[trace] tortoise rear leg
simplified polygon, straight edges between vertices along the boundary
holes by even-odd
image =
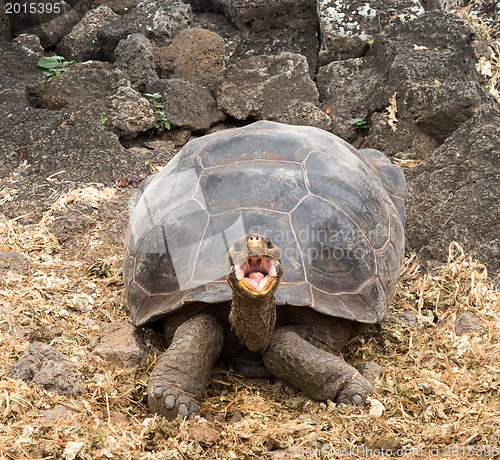
[[[373,393],[373,387],[356,369],[334,354],[318,348],[301,337],[292,326],[277,328],[273,334],[270,345],[264,353],[264,363],[271,373],[298,388],[313,399],[324,400],[330,399],[340,403],[359,405],[366,401],[366,397]]]
[[[149,409],[153,412],[158,413],[171,420],[178,414],[186,417],[195,415],[199,410],[199,405],[214,364],[221,351],[223,340],[222,326],[216,318],[209,314],[201,313],[191,318],[179,326],[175,333],[171,344],[167,350],[161,354],[150,376],[147,389]]]

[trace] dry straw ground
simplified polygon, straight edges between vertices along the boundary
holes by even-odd
[[[389,317],[382,325],[349,343],[345,355],[352,362],[376,361],[383,369],[372,406],[357,408],[311,401],[281,381],[270,379],[243,379],[221,371],[213,375],[202,405],[201,418],[169,422],[148,412],[144,395],[148,373],[162,345],[154,333],[147,336],[152,350],[147,367],[126,369],[112,365],[92,353],[104,324],[127,318],[121,279],[121,246],[104,243],[102,224],[77,237],[78,244],[67,251],[48,230],[55,211],[63,206],[70,207],[82,200],[99,207],[104,201],[117,199],[129,191],[87,188],[59,199],[38,225],[24,226],[12,221],[0,222],[0,252],[19,251],[31,261],[28,271],[6,271],[0,281],[0,447],[0,459],[95,459],[290,458],[293,453],[321,455],[321,451],[335,459],[348,451],[361,457],[384,457],[401,449],[420,458],[427,448],[440,446],[440,454],[452,453],[451,447],[469,446],[488,457],[494,456],[483,446],[498,446],[500,435],[500,386],[499,293],[488,283],[484,266],[467,259],[456,244],[450,245],[450,260],[434,274],[421,274],[416,255],[410,255],[406,261]],[[48,342],[68,357],[86,381],[86,394],[75,398],[66,397],[8,377],[9,370],[35,339]],[[465,311],[475,313],[485,327],[485,333],[456,336],[454,320]]]

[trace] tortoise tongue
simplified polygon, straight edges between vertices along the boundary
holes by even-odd
[[[258,271],[259,272],[253,272],[248,275],[248,278],[255,280],[257,283],[265,276],[262,272]]]
[[[245,276],[245,281],[246,280],[248,284],[255,288],[256,290],[260,291],[264,288],[267,283],[269,276],[266,275],[261,272],[253,272]]]

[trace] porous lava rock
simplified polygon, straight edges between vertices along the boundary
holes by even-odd
[[[103,57],[97,38],[97,33],[101,28],[106,27],[113,21],[119,18],[108,6],[99,6],[98,8],[88,11],[84,16],[60,42],[57,46],[57,53],[70,60],[84,61]]]
[[[29,349],[18,361],[12,368],[8,376],[12,378],[34,383],[47,390],[51,390],[64,395],[75,395],[82,394],[85,390],[83,377],[75,370],[73,366],[66,357],[52,346],[40,342],[36,342],[31,345]]]
[[[242,60],[237,64],[231,64],[225,70],[216,96],[219,106],[229,115],[240,120],[250,118],[275,120],[289,107],[292,101],[310,102],[319,106],[319,95],[316,87],[310,76],[306,58],[300,54],[284,52],[277,56],[258,56]]]
[[[116,59],[116,65],[123,71],[135,88],[141,91],[155,83],[159,78],[156,69],[154,56],[151,43],[143,34],[135,33],[120,41],[115,51]]]
[[[459,242],[463,248],[485,263],[490,273],[496,273],[500,268],[500,238],[498,232],[500,225],[500,212],[498,202],[498,190],[500,190],[500,163],[498,153],[500,142],[500,107],[496,101],[483,106],[471,119],[466,122],[421,164],[416,167],[407,174],[408,188],[406,235],[411,249],[417,250],[424,249],[423,255],[429,259],[446,260],[450,242],[455,241]]]
[[[365,55],[374,36],[381,32],[384,27],[391,23],[398,23],[409,22],[426,12],[418,0],[373,0],[369,2],[362,0],[318,0],[317,5],[321,35],[321,48],[319,54],[320,65],[324,65],[335,60],[341,60],[358,57]]]
[[[195,83],[178,78],[172,78],[170,79],[162,79],[152,86],[151,92],[157,92],[162,95],[163,111],[171,125],[177,127],[186,128],[192,131],[204,131],[208,129],[213,125],[226,118],[225,114],[220,110],[215,99],[209,89]]]
[[[98,345],[94,350],[95,354],[111,362],[127,367],[139,365],[145,360],[147,354],[145,345],[136,328],[129,321],[121,321],[106,325],[101,334]]]
[[[186,29],[179,33],[167,49],[165,59],[168,64],[162,69],[162,78],[170,77],[192,81],[203,86],[214,89],[218,82],[224,65],[224,41],[220,36],[213,32],[202,29]]]

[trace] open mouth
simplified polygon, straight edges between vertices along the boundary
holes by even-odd
[[[266,286],[271,278],[275,278],[277,274],[275,263],[273,259],[263,256],[251,256],[242,264],[235,264],[235,274],[238,280],[244,282],[255,290],[261,292]]]

